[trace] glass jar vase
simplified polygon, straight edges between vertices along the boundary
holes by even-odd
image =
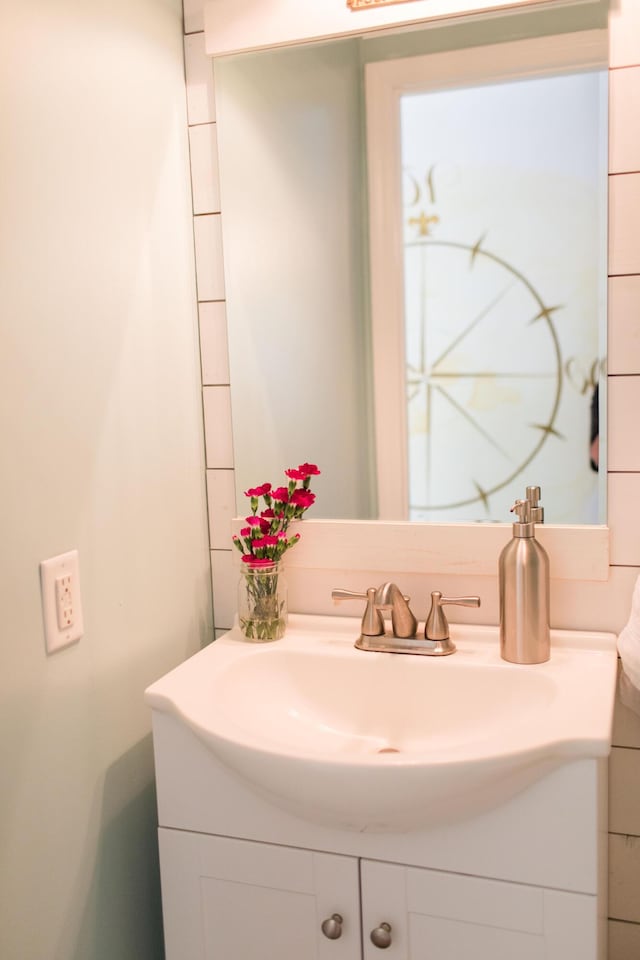
[[[241,632],[246,639],[256,642],[267,642],[280,639],[284,634],[286,627],[288,614],[287,605],[287,586],[281,562],[268,565],[255,565],[243,563],[238,586],[238,621]]]

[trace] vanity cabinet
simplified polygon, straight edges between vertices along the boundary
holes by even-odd
[[[390,960],[460,960],[463,956],[480,960],[587,960],[595,957],[596,921],[592,896],[273,844],[160,828],[160,847],[167,960],[261,960],[268,956],[284,960],[375,960],[382,955]]]
[[[162,888],[167,960],[376,960],[381,956],[396,960],[606,960],[607,851],[607,755],[616,671],[615,638],[607,635],[552,635],[554,654],[549,664],[527,673],[499,660],[497,628],[464,628],[455,657],[437,660],[361,653],[354,648],[352,619],[292,616],[286,636],[276,645],[245,644],[231,634],[201,651],[146,690],[152,710]],[[544,695],[533,713],[524,711],[534,680]],[[425,727],[430,745],[413,749],[410,733]],[[310,691],[328,692],[328,714],[317,704]],[[380,743],[400,745],[390,760]],[[363,716],[366,727],[360,739],[353,732]],[[496,672],[510,681],[496,688]],[[504,712],[492,712],[492,696]],[[449,693],[442,699],[434,679]],[[333,760],[341,749],[348,762]],[[345,715],[330,712],[341,704]]]

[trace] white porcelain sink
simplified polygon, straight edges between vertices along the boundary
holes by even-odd
[[[171,713],[188,726],[223,763],[275,804],[309,821],[356,830],[398,832],[449,822],[498,805],[561,764],[585,757],[604,757],[609,753],[617,658],[614,635],[552,631],[552,660],[537,666],[518,666],[501,661],[497,627],[451,626],[451,635],[458,648],[455,655],[443,658],[358,651],[352,646],[360,631],[358,619],[293,615],[283,641],[264,645],[246,642],[234,630],[190,659],[148,689],[145,696],[152,709]]]

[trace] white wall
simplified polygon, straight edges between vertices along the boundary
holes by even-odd
[[[0,15],[0,211],[0,465],[1,487],[0,610],[0,956],[9,960],[155,960],[162,955],[149,711],[143,702],[143,688],[211,638],[210,568],[207,550],[202,427],[184,88],[181,2],[172,0],[5,0]],[[49,657],[45,655],[39,593],[38,561],[73,548],[78,548],[86,634],[80,643]]]

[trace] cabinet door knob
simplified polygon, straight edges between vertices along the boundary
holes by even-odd
[[[328,939],[333,940],[340,938],[342,934],[342,927],[343,919],[341,915],[334,913],[331,917],[324,920],[321,925],[322,932]]]
[[[385,949],[389,947],[392,941],[391,934],[391,926],[389,923],[383,922],[378,927],[373,929],[370,934],[370,939],[375,946],[381,949]]]

